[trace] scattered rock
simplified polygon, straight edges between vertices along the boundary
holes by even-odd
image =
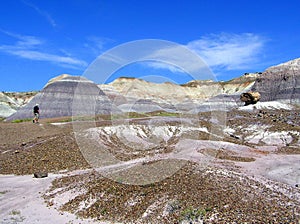
[[[35,174],[34,172],[34,177],[37,178],[43,178],[48,177],[48,173],[46,172],[36,172]]]

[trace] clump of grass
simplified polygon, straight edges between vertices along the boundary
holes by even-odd
[[[172,116],[176,117],[179,116],[179,113],[172,112],[168,112],[163,110],[162,111],[158,111],[148,112],[147,115],[150,116]]]
[[[10,215],[20,215],[22,213],[18,210],[12,210],[10,213]]]
[[[23,216],[21,216],[21,211],[17,210],[13,210],[9,213],[12,217],[9,219],[13,222],[8,222],[11,223],[22,223],[25,219],[25,217]]]
[[[206,209],[196,209],[192,207],[189,207],[185,209],[181,212],[180,218],[181,216],[180,221],[187,221],[191,223],[194,221],[198,221],[199,219],[203,219],[205,217],[206,213]]]
[[[143,117],[141,116],[136,115],[138,114],[128,113],[125,113],[121,114],[113,114],[107,119],[110,120],[114,120],[125,119],[134,118]]]
[[[59,123],[57,122],[63,123],[68,122],[72,122],[72,117],[69,118],[57,119],[56,120],[47,122],[48,123]]]
[[[24,119],[17,119],[12,121],[12,123],[18,123],[27,122],[33,120],[31,118],[28,118]]]

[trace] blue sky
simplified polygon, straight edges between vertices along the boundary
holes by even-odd
[[[241,75],[246,72],[262,71],[271,66],[300,57],[300,0],[277,1],[261,0],[208,0],[182,1],[153,0],[149,1],[137,0],[129,0],[125,1],[117,0],[10,0],[0,2],[0,72],[1,76],[0,91],[25,91],[42,89],[49,79],[64,73],[75,75],[82,75],[93,61],[99,56],[112,48],[131,41],[147,39],[155,39],[171,41],[186,47],[200,56],[214,73],[217,80],[227,80]],[[177,68],[164,63],[146,62],[139,62],[123,67],[106,80],[108,82],[119,76],[152,77],[165,77],[166,81],[181,83],[188,81],[193,78]]]

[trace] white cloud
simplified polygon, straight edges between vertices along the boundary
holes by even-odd
[[[185,72],[192,71],[199,71],[203,69],[206,66],[202,61],[200,57],[189,50],[189,49],[182,45],[177,44],[175,45],[168,46],[166,47],[164,46],[158,50],[154,51],[149,57],[155,59],[156,59],[161,62],[166,62],[171,64],[175,66],[167,66],[165,67],[167,68],[172,68],[172,67],[176,66],[183,70],[185,69]]]
[[[157,69],[165,69],[170,71],[174,73],[183,73],[184,71],[177,67],[166,63],[158,62],[145,62],[146,65],[152,68]]]
[[[251,33],[233,34],[223,33],[219,34],[215,34],[204,36],[197,40],[191,41],[186,46],[171,46],[169,49],[164,47],[154,52],[151,57],[161,59],[154,63],[149,63],[146,65],[155,68],[162,68],[167,69],[173,72],[178,72],[177,68],[189,68],[188,72],[195,71],[201,71],[201,66],[205,71],[205,67],[209,67],[213,71],[215,75],[222,74],[229,71],[253,68],[261,63],[261,55],[264,49],[267,39],[259,35]],[[185,51],[183,47],[185,47],[197,54],[200,60]],[[165,60],[167,62],[172,62],[173,66],[166,63],[161,63]]]
[[[55,21],[47,12],[42,10],[32,3],[23,0],[23,3],[35,10],[35,11],[47,20],[49,24],[53,27],[56,27],[57,25]]]
[[[58,63],[74,65],[81,66],[87,66],[87,63],[84,61],[80,60],[65,56],[61,56],[52,54],[44,53],[36,51],[26,50],[18,50],[14,51],[10,51],[9,53],[23,58],[34,60],[43,61],[54,62]]]
[[[87,42],[84,45],[84,47],[88,48],[91,51],[96,55],[98,56],[99,55],[103,52],[104,48],[105,45],[110,42],[113,42],[113,40],[108,38],[99,37],[95,36],[90,36],[86,38]]]
[[[16,34],[9,32],[1,30],[1,32],[14,38],[17,39],[16,43],[12,45],[0,45],[0,51],[23,58],[32,60],[52,62],[52,63],[56,63],[65,67],[67,66],[84,67],[88,65],[85,61],[73,57],[62,55],[52,54],[39,50],[44,47],[44,41],[36,37],[32,36],[27,36]]]
[[[219,34],[206,35],[197,40],[191,41],[184,46],[182,45],[171,45],[166,47],[162,44],[162,48],[151,53],[151,58],[158,61],[154,63],[149,63],[146,65],[155,68],[162,68],[167,69],[172,72],[178,72],[181,68],[185,68],[184,72],[187,72],[197,79],[212,79],[216,76],[222,75],[229,71],[246,69],[250,69],[261,63],[261,58],[267,39],[257,34],[249,33],[236,34],[223,33]],[[191,51],[195,53],[198,56],[193,55]],[[213,76],[212,74],[208,71],[213,71]]]
[[[89,36],[91,37],[87,37],[87,39],[90,43],[91,41],[95,47],[100,50],[103,50],[103,47],[106,42],[106,39],[94,36]]]
[[[198,54],[192,51],[185,46],[170,42],[170,44],[167,43],[166,46],[162,45],[160,49],[153,51],[148,57],[153,60],[158,62],[151,65],[155,68],[162,68],[169,69],[172,73],[173,71],[177,72],[179,71],[187,73],[195,79],[215,79],[212,72],[202,59]]]
[[[219,35],[210,35],[202,37],[198,40],[195,40],[187,44],[188,48],[194,51],[202,57],[205,62],[214,69],[234,70],[250,68],[256,63],[259,62],[260,55],[263,50],[266,39],[260,35],[249,33],[237,34],[233,34],[223,33]]]
[[[40,45],[44,43],[44,41],[39,38],[32,36],[27,36],[14,33],[10,32],[9,32],[5,30],[0,29],[0,31],[8,36],[12,37],[16,39],[18,39],[17,40],[16,44],[12,46],[10,45],[0,45],[0,47],[5,48],[21,48],[19,49],[26,48],[32,48],[32,47]]]

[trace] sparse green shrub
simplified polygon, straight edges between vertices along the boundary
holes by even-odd
[[[201,218],[205,217],[206,213],[206,210],[204,209],[196,209],[192,207],[189,207],[185,209],[181,212],[180,218],[181,216],[180,221],[187,221],[191,222],[199,220]]]
[[[10,215],[20,215],[22,213],[18,210],[12,210],[10,213]]]
[[[20,123],[29,121],[33,120],[31,118],[28,118],[24,119],[17,119],[12,121],[12,123]]]

